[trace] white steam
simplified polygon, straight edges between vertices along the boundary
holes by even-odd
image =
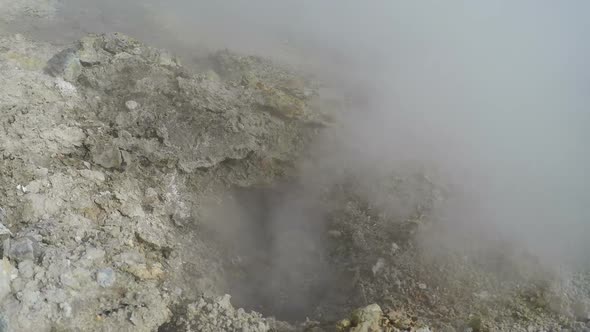
[[[325,165],[344,163],[358,166],[360,170],[369,165],[392,168],[407,160],[420,161],[440,170],[458,192],[443,216],[452,232],[460,233],[467,229],[489,230],[489,237],[504,236],[532,251],[548,263],[588,261],[590,230],[590,155],[587,145],[590,140],[590,48],[587,41],[589,3],[584,1],[406,1],[269,1],[153,1],[99,2],[64,0],[62,22],[36,32],[49,39],[74,38],[86,32],[120,31],[178,52],[190,63],[190,57],[204,50],[226,47],[245,52],[272,56],[307,67],[321,77],[361,100],[344,118],[337,149],[323,155]]]

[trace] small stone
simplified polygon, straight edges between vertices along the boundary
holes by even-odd
[[[125,105],[128,110],[135,110],[139,105],[136,101],[132,100],[129,100],[125,102]]]
[[[18,269],[19,273],[23,278],[27,279],[31,279],[34,275],[34,263],[30,260],[25,260],[27,261],[23,261],[18,264]]]
[[[17,278],[12,282],[11,287],[12,285],[12,291],[15,293],[17,293],[25,289],[26,285],[25,281],[21,278]]]
[[[418,285],[418,289],[419,288],[423,290],[427,289],[427,285],[423,283],[419,283]]]
[[[86,179],[91,180],[97,182],[104,182],[106,178],[104,173],[98,171],[88,170],[80,170],[80,175]]]
[[[23,262],[21,261],[29,260],[33,261],[35,258],[35,247],[37,246],[33,239],[26,237],[28,238],[23,238],[17,239],[11,242],[10,247],[8,254],[8,257],[18,262]]]
[[[145,192],[145,203],[151,205],[153,205],[157,203],[158,201],[159,200],[157,191],[153,188],[147,188]]]
[[[36,179],[43,179],[47,178],[48,174],[48,169],[46,168],[40,168],[36,170],[35,169],[34,174]]]
[[[383,258],[379,258],[372,268],[373,275],[375,276],[380,272],[382,271],[385,266],[385,261]]]
[[[231,296],[227,294],[226,294],[222,296],[221,296],[216,299],[216,303],[218,304],[220,308],[222,308],[226,310],[230,310],[233,309],[233,308],[230,301],[231,300]]]
[[[97,272],[96,276],[96,280],[99,285],[104,288],[107,288],[113,285],[116,279],[114,270],[110,268],[104,268],[106,269],[101,269]]]
[[[72,311],[72,307],[66,302],[64,302],[59,304],[60,309],[62,310],[65,317],[67,318],[71,317]]]
[[[337,324],[337,328],[342,329],[346,329],[350,327],[351,325],[351,321],[347,319],[342,319],[344,320],[340,320]]]
[[[98,261],[102,260],[105,256],[105,252],[104,250],[99,248],[90,247],[86,249],[84,257],[87,260]]]
[[[106,168],[117,168],[121,167],[123,161],[120,150],[115,146],[107,143],[107,144],[96,146],[92,151],[92,157],[94,162],[99,165]]]
[[[400,248],[395,242],[392,242],[391,249],[392,253],[396,253]]]
[[[379,305],[377,304],[372,304],[362,308],[354,311],[351,316],[351,321],[353,325],[357,326],[362,323],[379,321],[383,313]]]

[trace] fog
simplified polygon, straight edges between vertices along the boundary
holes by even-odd
[[[120,31],[175,52],[190,66],[193,58],[210,50],[227,47],[241,52],[265,55],[305,68],[357,100],[355,107],[342,113],[339,129],[331,129],[338,140],[322,157],[325,165],[343,164],[357,165],[359,170],[368,170],[374,165],[393,169],[407,160],[417,161],[440,170],[441,182],[452,184],[456,191],[440,217],[451,235],[476,231],[483,237],[506,238],[536,254],[548,265],[578,264],[589,261],[590,209],[589,177],[590,159],[586,145],[590,140],[590,69],[590,47],[588,41],[590,3],[583,1],[419,1],[224,1],[84,1],[64,0],[58,22],[27,28],[28,32],[44,39],[66,43],[88,32]],[[306,170],[307,181],[325,173]],[[448,240],[460,246],[455,237]]]

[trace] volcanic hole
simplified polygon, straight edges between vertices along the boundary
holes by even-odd
[[[213,228],[214,238],[226,256],[226,269],[227,292],[232,295],[232,302],[234,306],[256,311],[268,316],[273,316],[280,320],[295,322],[310,318],[335,319],[341,315],[347,306],[352,276],[348,273],[339,273],[330,260],[330,245],[326,233],[327,225],[325,211],[318,205],[317,201],[303,195],[290,184],[273,188],[237,189],[223,202],[223,212],[217,215]]]

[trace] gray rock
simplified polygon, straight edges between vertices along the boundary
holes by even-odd
[[[372,304],[362,308],[354,311],[351,316],[351,322],[354,327],[349,331],[354,332],[366,332],[371,331],[371,329],[375,330],[378,326],[383,313],[379,305],[375,304]]]
[[[42,167],[40,168],[39,168],[34,171],[34,175],[36,179],[46,179],[49,173],[48,169],[43,167]]]
[[[104,288],[107,288],[113,285],[116,279],[116,276],[114,270],[110,268],[99,269],[96,275],[96,280],[99,285]]]
[[[33,277],[34,273],[34,263],[30,260],[26,260],[21,262],[18,264],[18,269],[20,276],[26,279],[30,279]]]
[[[39,250],[37,249],[38,245],[34,239],[27,237],[11,241],[10,248],[8,253],[8,257],[13,260],[17,262],[21,262],[27,260],[34,261],[36,257]]]
[[[379,258],[375,264],[373,265],[372,270],[373,275],[375,276],[383,270],[385,266],[385,261],[383,258]]]
[[[92,151],[92,157],[94,162],[99,165],[106,168],[120,168],[123,162],[120,150],[116,146],[109,144],[104,143],[94,147]]]
[[[71,317],[72,313],[72,308],[69,303],[65,302],[61,303],[60,302],[59,306],[62,311],[64,316],[68,318]]]
[[[62,77],[66,81],[71,82],[75,82],[80,74],[82,67],[79,59],[76,55],[76,50],[73,48],[68,48],[56,54],[48,61],[44,71],[48,74],[55,77]]]
[[[132,100],[129,100],[125,102],[125,104],[126,108],[130,110],[135,110],[139,105],[136,101]]]

